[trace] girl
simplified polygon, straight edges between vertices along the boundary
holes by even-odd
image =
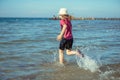
[[[69,55],[74,55],[74,54],[78,55],[82,57],[82,55],[80,51],[81,50],[74,51],[70,50],[72,49],[73,41],[72,28],[72,24],[71,23],[69,14],[67,13],[67,9],[65,8],[61,8],[59,12],[60,21],[61,31],[59,35],[57,36],[57,40],[60,41],[59,50],[59,60],[60,64],[63,64],[64,62],[64,56],[63,52],[64,54],[64,49],[66,49],[66,54]]]

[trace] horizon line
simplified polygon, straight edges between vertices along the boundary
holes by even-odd
[[[4,16],[2,17],[1,15],[0,18],[55,18],[53,17],[24,17],[26,16],[22,17],[16,17],[10,16],[12,17],[8,16],[10,17]],[[77,18],[120,18],[120,17],[85,17],[79,16],[81,17],[74,17]]]

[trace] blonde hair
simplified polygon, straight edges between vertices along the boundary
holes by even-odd
[[[72,16],[70,15],[61,15],[62,17],[67,18],[70,20],[72,20]]]

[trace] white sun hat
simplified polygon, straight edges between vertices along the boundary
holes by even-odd
[[[59,11],[59,15],[68,15],[67,9],[65,8],[61,8]]]

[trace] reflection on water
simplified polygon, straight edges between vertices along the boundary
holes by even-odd
[[[84,20],[80,21],[78,20],[72,21],[73,25],[73,29],[74,41],[73,49],[79,48],[86,56],[86,58],[82,60],[82,59],[77,58],[77,61],[75,56],[67,56],[65,53],[65,58],[66,62],[64,66],[60,66],[58,62],[58,53],[57,49],[58,49],[59,42],[56,41],[56,37],[59,33],[60,29],[58,20],[52,20],[37,18],[0,18],[0,79],[3,80],[74,80],[107,80],[120,80],[120,71],[119,73],[120,67],[120,34],[120,21],[118,20]],[[81,65],[83,61],[84,65]]]

